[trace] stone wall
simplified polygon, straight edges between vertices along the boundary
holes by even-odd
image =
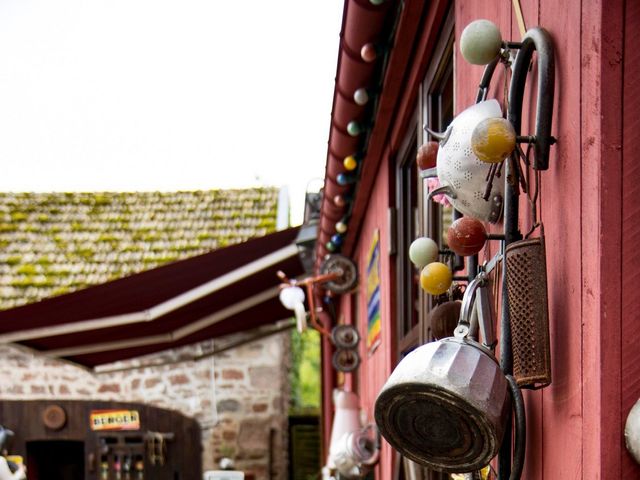
[[[109,400],[140,402],[179,411],[198,420],[202,428],[203,470],[216,469],[219,459],[224,456],[234,459],[236,468],[255,474],[258,480],[271,478],[284,480],[287,476],[287,417],[289,398],[288,368],[289,362],[289,333],[282,333],[249,343],[197,361],[184,360],[196,354],[206,354],[243,338],[243,334],[203,343],[109,366],[121,370],[95,374],[71,364],[37,355],[23,349],[5,345],[0,345],[0,396],[5,399],[49,399]],[[162,362],[171,362],[163,365],[156,365]]]

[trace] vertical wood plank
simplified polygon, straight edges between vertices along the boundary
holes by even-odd
[[[629,411],[640,396],[640,351],[637,340],[637,331],[639,318],[638,309],[640,302],[640,290],[636,287],[640,282],[640,251],[637,240],[640,236],[640,225],[637,221],[640,217],[640,165],[637,160],[640,143],[637,136],[640,129],[640,84],[637,80],[640,76],[640,51],[637,47],[634,32],[640,32],[640,2],[627,1],[625,5],[625,19],[623,99],[623,153],[622,190],[623,194],[622,217],[622,310],[621,314],[622,328],[622,357],[621,400],[622,416],[621,421],[625,422]],[[640,467],[632,458],[626,450],[622,449],[622,478],[640,478]]]
[[[545,445],[543,439],[545,433],[544,428],[543,402],[544,390],[524,391],[523,395],[525,400],[527,423],[526,455],[525,468],[523,472],[523,478],[535,480],[543,478],[544,456]],[[534,134],[535,128],[537,91],[538,85],[537,77],[538,73],[536,59],[534,54],[534,63],[525,86],[523,116],[521,125],[523,134]],[[539,26],[539,14],[540,8],[539,1],[520,2],[523,16],[527,29]],[[527,232],[533,223],[530,205],[525,195],[521,195],[519,208],[520,216],[520,231]],[[521,39],[521,32],[518,24],[517,13],[512,7],[511,29],[512,33],[512,40],[517,41]],[[543,185],[547,177],[543,173],[542,178]],[[531,178],[535,178],[532,171]]]
[[[477,86],[483,74],[484,66],[470,65],[461,55],[458,42],[462,32],[469,23],[478,19],[487,19],[495,23],[500,29],[503,39],[512,39],[511,3],[504,0],[487,0],[480,2],[467,2],[461,1],[455,2],[455,37],[456,41],[455,52],[455,112],[458,113],[476,102]],[[496,98],[502,103],[502,90],[504,69],[500,66],[496,69],[488,98]]]
[[[582,78],[582,187],[583,309],[583,413],[584,417],[583,454],[583,478],[621,478],[620,459],[622,444],[620,405],[620,366],[621,212],[621,188],[622,74],[621,61],[623,25],[623,2],[585,2],[583,6],[581,35],[583,73]]]
[[[358,291],[359,317],[357,324],[362,340],[360,344],[360,352],[362,363],[358,370],[358,384],[362,407],[366,413],[367,420],[373,422],[373,408],[378,394],[396,364],[393,356],[395,339],[396,320],[391,300],[392,296],[391,284],[388,280],[393,273],[390,256],[388,254],[390,233],[388,219],[389,191],[389,171],[388,164],[390,160],[387,152],[378,173],[355,249],[353,260],[357,261],[361,287]],[[381,344],[371,356],[366,348],[367,324],[367,309],[366,286],[367,256],[375,230],[379,230],[380,238],[380,260],[381,282],[380,288]],[[393,461],[394,453],[389,444],[383,441],[380,462],[376,469],[376,478],[393,478]]]
[[[547,226],[546,233],[550,325],[553,384],[542,393],[542,479],[568,478],[582,478],[581,444],[583,435],[582,386],[583,381],[581,327],[581,258],[584,254],[581,247],[581,175],[580,152],[581,75],[580,40],[581,11],[580,2],[558,2],[542,0],[539,9],[539,24],[550,32],[554,42],[556,66],[554,114],[552,131],[559,141],[552,149],[549,170],[542,174],[543,219]]]

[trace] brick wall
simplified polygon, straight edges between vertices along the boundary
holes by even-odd
[[[221,456],[229,456],[235,460],[236,468],[256,474],[257,480],[271,478],[284,480],[286,476],[287,416],[289,398],[288,367],[290,363],[289,333],[283,333],[252,342],[198,361],[180,360],[196,354],[210,353],[215,348],[242,339],[242,334],[216,341],[210,341],[193,346],[116,364],[121,371],[94,374],[71,364],[41,356],[13,346],[0,345],[0,396],[5,399],[63,399],[110,400],[140,402],[179,411],[198,420],[202,428],[203,464],[204,470],[215,469]],[[153,365],[164,361],[174,362],[164,365]]]

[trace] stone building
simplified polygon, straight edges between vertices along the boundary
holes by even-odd
[[[286,478],[289,336],[286,327],[261,326],[249,320],[250,330],[245,330],[236,316],[231,319],[236,325],[220,332],[195,343],[160,343],[144,350],[145,355],[132,358],[127,354],[103,357],[119,361],[106,363],[82,360],[91,356],[56,354],[34,340],[7,342],[30,307],[55,305],[83,290],[88,292],[124,277],[134,280],[142,272],[176,272],[161,265],[196,262],[213,251],[276,231],[288,214],[286,203],[276,188],[261,189],[163,193],[88,193],[0,194],[0,337],[0,398],[18,400],[45,399],[108,400],[144,403],[175,410],[198,420],[202,429],[203,470],[214,469],[222,455],[233,458],[238,468],[254,474],[256,478]]]

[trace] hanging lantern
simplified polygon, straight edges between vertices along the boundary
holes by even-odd
[[[439,262],[432,262],[424,267],[421,273],[420,278],[421,287],[428,293],[432,295],[440,295],[446,292],[451,287],[453,276],[451,269],[443,263]]]
[[[476,219],[471,217],[462,217],[453,222],[449,228],[447,234],[447,241],[449,248],[459,255],[464,256],[469,256],[477,254],[483,247],[486,241],[487,233],[483,223]]]
[[[352,171],[356,169],[358,165],[357,161],[354,155],[350,155],[344,158],[343,164],[344,168],[349,171]]]
[[[330,241],[325,244],[326,249],[331,252],[335,252],[336,250],[336,246]]]
[[[343,237],[339,234],[334,234],[331,238],[331,243],[332,243],[336,246],[341,246],[343,242]]]
[[[502,39],[500,31],[494,23],[488,20],[482,19],[470,23],[463,31],[460,38],[460,49],[463,57],[470,63],[476,65],[484,65],[488,64],[497,57],[500,53],[502,45]]]
[[[337,207],[342,208],[345,206],[346,206],[347,201],[345,197],[343,195],[339,195],[339,194],[333,197],[335,198],[333,199],[334,203]]]
[[[363,106],[367,104],[369,100],[369,96],[367,90],[364,88],[359,88],[354,92],[354,96],[353,97],[356,104],[360,106]]]
[[[339,173],[336,177],[336,179],[337,183],[341,186],[345,186],[356,182],[356,177],[352,175],[350,175],[343,173]]]
[[[347,127],[347,131],[349,135],[354,137],[360,135],[362,132],[362,126],[357,121],[353,120],[348,123]]]
[[[439,251],[439,247],[435,241],[427,237],[419,237],[412,242],[409,248],[409,259],[417,268],[422,268],[428,264],[434,262],[438,259]]]
[[[482,161],[488,163],[499,163],[509,156],[515,148],[516,144],[516,133],[511,123],[507,120],[501,117],[495,118],[488,118],[482,121],[474,128],[471,139],[471,147],[475,155]]]
[[[343,234],[347,232],[348,227],[346,223],[342,221],[340,221],[336,223],[335,228],[337,233]]]
[[[366,43],[361,49],[361,57],[365,62],[370,63],[376,60],[377,56],[377,51],[375,45],[372,43]]]

